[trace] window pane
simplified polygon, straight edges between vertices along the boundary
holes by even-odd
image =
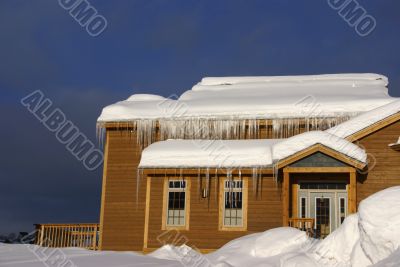
[[[224,182],[224,202],[223,222],[225,226],[243,226],[242,209],[242,205],[243,195],[242,190],[243,184],[242,180],[236,180],[230,181],[228,180]]]
[[[186,187],[186,181],[178,180],[174,181],[169,181],[168,186],[168,195],[167,218],[167,225],[171,225],[180,226],[185,225],[185,205],[186,191],[185,193]]]
[[[301,218],[306,218],[306,198],[301,198]]]

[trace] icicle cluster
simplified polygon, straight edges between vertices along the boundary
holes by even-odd
[[[143,148],[157,140],[176,139],[208,139],[212,140],[219,139],[232,139],[287,138],[301,133],[302,131],[323,130],[333,127],[349,119],[356,114],[351,114],[343,115],[319,118],[315,117],[293,118],[281,118],[269,120],[253,119],[230,119],[226,120],[195,118],[190,118],[182,120],[171,119],[137,120],[126,122],[116,123],[118,128],[120,124],[136,130],[136,136],[138,144]],[[97,123],[97,131],[101,144],[104,137],[104,122]],[[265,132],[260,132],[261,126]]]

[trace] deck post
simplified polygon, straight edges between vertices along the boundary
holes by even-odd
[[[98,227],[96,226],[93,227],[93,231],[92,244],[93,250],[97,250],[97,245],[96,247],[97,241],[97,237]]]
[[[349,193],[348,200],[348,214],[352,214],[357,212],[357,188],[356,173],[356,169],[354,168],[352,168],[349,174],[350,178],[349,185],[349,190],[348,195]]]
[[[150,203],[151,185],[151,176],[147,176],[146,193],[145,215],[144,230],[143,250],[144,251],[146,251],[147,250],[148,238],[149,218],[150,210]]]
[[[43,246],[44,231],[44,225],[40,225],[40,235],[39,242],[39,246]]]
[[[282,194],[282,208],[283,222],[283,226],[288,226],[289,224],[289,185],[290,175],[287,169],[285,167],[283,170],[283,175]]]

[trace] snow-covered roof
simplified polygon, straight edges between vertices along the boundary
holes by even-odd
[[[342,138],[336,136],[327,132],[319,131],[311,131],[305,133],[294,136],[284,140],[278,143],[273,146],[273,160],[278,161],[282,160],[314,145],[319,144],[323,145],[351,158],[355,159],[366,164],[367,156],[364,150],[358,146]]]
[[[193,167],[200,168],[223,168],[246,167],[263,167],[272,165],[272,159],[271,148],[273,144],[279,141],[279,139],[268,140],[264,139],[256,140],[171,140],[173,139],[154,143],[143,150],[139,167],[142,168],[174,168],[172,167],[187,168]]]
[[[143,150],[139,167],[143,168],[233,168],[270,167],[275,163],[292,155],[316,144],[320,144],[325,146],[363,163],[366,163],[366,154],[364,150],[350,142],[346,140],[325,132],[319,131],[314,131],[301,134],[288,139],[230,140],[170,140],[157,142],[152,144]]]
[[[389,103],[396,100],[388,95],[388,79],[384,76],[376,74],[338,74],[334,75],[286,76],[235,77],[204,78],[190,90],[186,91],[176,100],[153,95],[134,95],[126,100],[111,105],[104,108],[97,122],[120,121],[128,121],[144,119],[177,119],[200,118],[236,119],[241,118],[260,118],[264,119],[289,118],[353,116]]]
[[[345,138],[358,132],[364,129],[369,126],[381,121],[388,117],[400,112],[400,99],[391,103],[385,105],[364,113],[355,117],[332,128],[325,131],[332,134],[333,134],[342,138]]]

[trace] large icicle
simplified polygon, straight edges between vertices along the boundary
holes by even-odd
[[[133,129],[136,133],[137,141],[142,149],[157,140],[176,139],[209,139],[213,140],[220,139],[246,139],[269,138],[287,138],[305,131],[318,130],[325,130],[341,123],[358,114],[353,114],[340,114],[330,117],[313,117],[291,118],[257,119],[244,119],[240,118],[234,119],[197,118],[159,119],[154,119],[136,120],[128,122],[121,122],[126,128],[129,123],[129,129]],[[99,122],[97,125],[97,133],[101,141],[103,138],[105,123]],[[265,130],[266,134],[260,136],[260,123],[267,125]]]

